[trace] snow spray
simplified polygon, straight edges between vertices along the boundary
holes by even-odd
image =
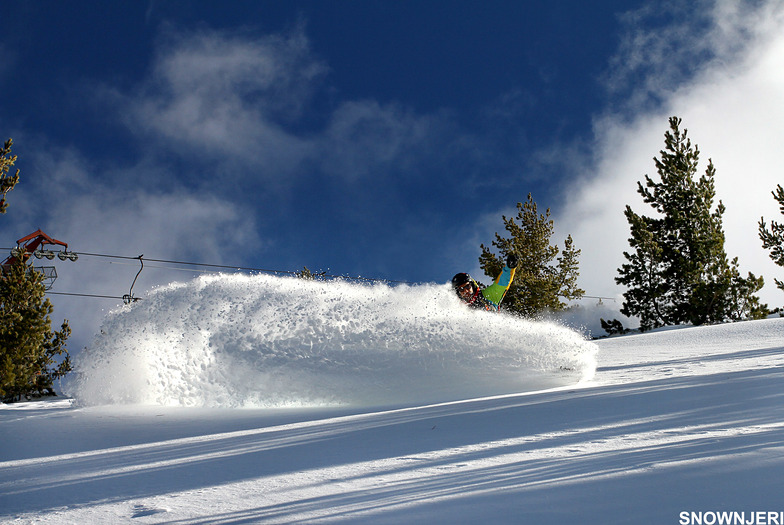
[[[73,378],[65,387],[80,405],[127,404],[228,407],[274,407],[427,403],[505,394],[562,386],[591,378],[596,369],[596,345],[577,332],[554,323],[528,321],[512,315],[472,310],[461,304],[447,284],[410,285],[360,284],[343,281],[322,281],[264,275],[206,275],[184,283],[173,283],[153,290],[144,300],[110,311],[92,343],[75,358]]]

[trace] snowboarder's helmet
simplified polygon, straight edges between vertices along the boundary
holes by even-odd
[[[457,273],[452,279],[452,285],[453,289],[457,290],[461,286],[472,281],[471,277],[466,273]]]

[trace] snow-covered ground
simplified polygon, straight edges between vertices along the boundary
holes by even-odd
[[[150,299],[110,315],[89,351],[79,356],[80,373],[66,387],[72,398],[0,406],[0,521],[7,523],[194,523],[207,524],[321,522],[386,523],[707,523],[784,523],[784,319],[672,330],[588,342],[567,328],[469,311],[454,302],[445,286],[391,288],[268,278],[212,277],[160,289]]]

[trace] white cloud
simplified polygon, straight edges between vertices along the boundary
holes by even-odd
[[[176,33],[172,29],[161,39],[152,73],[133,95],[118,95],[126,112],[127,123],[134,132],[150,134],[184,156],[197,155],[205,159],[216,159],[241,165],[265,166],[266,170],[254,174],[268,178],[276,177],[298,164],[298,160],[308,153],[309,143],[286,130],[286,125],[300,117],[320,79],[326,74],[328,68],[312,57],[307,40],[300,27],[289,34],[254,37],[242,34],[233,35],[219,32]]]
[[[780,164],[780,146],[784,131],[784,10],[778,2],[768,2],[753,10],[743,3],[743,9],[734,8],[734,2],[716,2],[710,14],[713,18],[705,35],[692,35],[694,39],[704,38],[711,44],[712,58],[687,81],[679,84],[655,63],[669,57],[648,56],[654,63],[648,74],[655,78],[641,83],[643,91],[654,85],[671,87],[657,90],[663,101],[655,111],[641,109],[633,114],[609,114],[597,119],[595,126],[595,161],[570,190],[556,224],[559,230],[572,233],[578,246],[583,249],[581,260],[581,284],[589,293],[612,296],[623,292],[613,281],[623,260],[622,252],[628,249],[628,225],[623,215],[626,203],[638,212],[651,213],[636,192],[637,183],[647,174],[657,176],[652,159],[664,148],[663,136],[668,127],[667,117],[674,115],[681,117],[692,141],[701,151],[701,172],[711,157],[715,165],[717,197],[727,206],[724,221],[728,256],[738,256],[742,270],[765,276],[767,283],[760,296],[772,307],[784,304],[784,299],[773,283],[773,277],[781,278],[784,270],[772,263],[757,237],[757,222],[761,216],[780,219],[780,213],[769,192],[784,180]]]
[[[377,175],[380,168],[393,165],[401,169],[433,154],[432,142],[452,136],[449,116],[442,113],[420,115],[394,102],[383,103],[375,100],[347,100],[325,111],[312,112],[314,92],[320,89],[329,70],[312,52],[302,26],[288,33],[263,36],[218,31],[180,32],[171,29],[159,41],[155,62],[148,76],[132,92],[124,93],[112,87],[104,88],[103,97],[119,107],[126,124],[132,132],[145,137],[150,149],[176,153],[182,158],[214,162],[222,168],[218,170],[236,184],[251,180],[288,186],[297,181],[298,176],[322,169],[338,180],[352,182],[370,175]]]
[[[63,235],[67,235],[75,250],[94,251],[114,254],[137,255],[137,251],[144,249],[151,257],[207,261],[231,261],[230,252],[257,241],[253,222],[237,205],[212,196],[201,196],[185,192],[181,193],[152,194],[141,191],[112,195],[110,189],[86,195],[72,197],[69,202],[55,207],[51,221]]]

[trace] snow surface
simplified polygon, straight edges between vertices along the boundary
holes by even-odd
[[[465,310],[441,286],[387,287],[231,276],[207,278],[163,288],[148,300],[112,313],[80,365],[80,376],[67,385],[72,398],[0,406],[0,520],[4,523],[138,523],[203,524],[339,522],[344,523],[698,523],[717,523],[723,512],[749,523],[784,523],[784,318],[635,335],[590,342],[561,327]]]

